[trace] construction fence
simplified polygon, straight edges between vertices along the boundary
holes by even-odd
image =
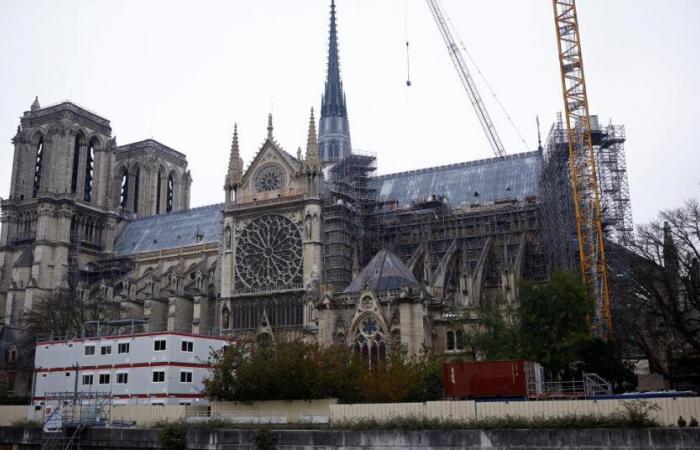
[[[532,418],[537,417],[552,418],[571,415],[607,415],[622,411],[625,400],[613,399],[609,400],[567,400],[535,401],[489,401],[485,402],[469,401],[440,401],[421,403],[330,405],[330,423],[354,422],[360,420],[370,420],[385,421],[397,418],[421,418],[431,420],[467,421],[511,416],[509,417]],[[662,424],[668,426],[675,426],[680,416],[688,420],[692,417],[700,419],[700,397],[680,397],[648,399],[660,408],[653,412]]]
[[[398,418],[414,418],[432,420],[469,421],[510,416],[511,417],[532,418],[537,417],[552,418],[571,415],[607,415],[622,411],[624,401],[635,402],[641,400],[561,400],[539,401],[437,401],[421,403],[355,404],[338,404],[331,399],[308,401],[269,401],[246,404],[233,402],[212,402],[211,406],[161,405],[113,405],[111,411],[111,421],[134,422],[137,427],[148,427],[161,422],[182,421],[193,423],[214,420],[225,421],[236,424],[339,424],[366,420],[387,421]],[[679,416],[689,421],[692,416],[700,420],[700,397],[670,397],[647,399],[660,407],[653,413],[664,426],[676,426]],[[31,406],[0,406],[0,426],[7,426],[23,419],[42,420],[42,412]]]

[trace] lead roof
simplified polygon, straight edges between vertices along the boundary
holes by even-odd
[[[219,243],[222,230],[222,216],[223,204],[214,204],[183,211],[167,214],[151,216],[134,220],[127,224],[116,239],[114,249],[116,256],[123,256],[200,244],[213,243]]]
[[[540,152],[528,152],[518,154],[411,171],[379,176],[371,178],[370,185],[376,191],[376,200],[381,202],[397,201],[399,207],[405,207],[414,202],[425,200],[430,195],[444,196],[453,208],[465,204],[479,203],[484,204],[500,200],[511,199],[521,200],[538,194],[538,178],[541,161]]]

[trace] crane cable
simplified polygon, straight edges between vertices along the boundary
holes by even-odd
[[[446,15],[447,22],[452,32],[456,37],[462,50],[463,50],[481,78],[489,91],[513,128],[519,137],[527,152],[530,150],[522,134],[503,105],[484,75],[467,49],[459,33],[451,20],[450,16]]]

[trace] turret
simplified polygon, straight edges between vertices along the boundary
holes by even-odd
[[[243,163],[240,154],[237,128],[237,124],[234,124],[234,130],[230,154],[228,170],[225,181],[224,189],[226,193],[226,206],[230,206],[235,200],[237,190],[241,182],[242,176]],[[268,130],[268,136],[271,136],[271,121]]]

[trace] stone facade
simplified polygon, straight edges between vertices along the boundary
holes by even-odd
[[[73,103],[65,102],[42,108],[36,98],[29,111],[25,112],[12,141],[15,147],[9,199],[2,201],[2,230],[0,237],[0,303],[5,325],[22,326],[22,314],[31,309],[34,302],[58,288],[65,288],[78,279],[77,269],[112,255],[114,242],[120,228],[136,214],[157,212],[149,203],[156,185],[148,169],[155,167],[162,169],[164,196],[162,213],[186,209],[189,204],[189,176],[185,156],[153,140],[120,147],[112,136],[109,121]],[[135,174],[139,174],[138,162],[145,162],[140,178],[131,177],[131,189],[122,187],[122,171],[126,168]],[[135,202],[133,193],[137,193],[140,200]]]

